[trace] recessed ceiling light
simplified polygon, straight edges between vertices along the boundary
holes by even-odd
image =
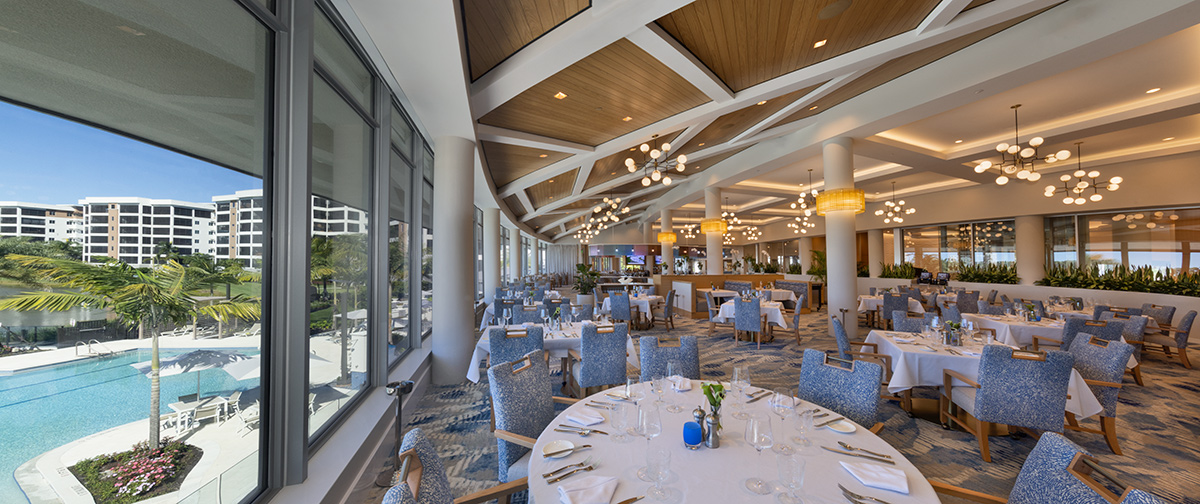
[[[768,102],[764,101],[760,101],[755,104],[760,106],[763,105]]]
[[[706,143],[702,142],[697,145],[699,146],[704,146],[705,144]]]
[[[549,178],[548,183],[554,183],[554,179],[550,179]]]
[[[627,116],[623,118],[622,117],[622,122],[623,121],[627,122],[632,120],[632,118],[631,116]]]
[[[546,154],[541,154],[540,153],[539,158],[545,158],[549,156]]]
[[[954,144],[960,144],[964,141],[960,139],[957,140],[955,140]]]
[[[827,42],[826,38],[821,40],[814,43],[813,48],[819,48],[823,46],[824,46]]]
[[[807,110],[814,110],[818,108],[818,106],[816,105],[812,106]]]
[[[1146,91],[1146,94],[1152,94],[1157,92],[1161,90],[1161,88],[1153,88]]]
[[[561,99],[565,99],[567,96],[566,94],[560,91],[561,92],[557,92],[554,96],[554,98],[561,100]]]
[[[1175,137],[1165,137],[1167,138],[1163,138],[1162,141],[1167,142],[1165,141],[1170,141],[1175,139]]]

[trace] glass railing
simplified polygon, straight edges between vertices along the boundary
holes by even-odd
[[[181,504],[236,504],[248,499],[258,486],[258,476],[259,452],[254,452],[244,458],[222,473],[215,479],[211,480],[195,491],[178,501]]]

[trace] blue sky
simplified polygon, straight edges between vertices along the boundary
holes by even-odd
[[[262,186],[258,179],[183,155],[98,129],[0,101],[0,201],[19,201],[56,204],[75,204],[79,199],[90,196],[114,197],[133,196],[174,199],[195,202],[211,202],[211,196]]]

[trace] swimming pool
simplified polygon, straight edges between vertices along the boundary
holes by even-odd
[[[151,359],[150,349],[126,351],[112,356],[32,369],[0,377],[0,503],[28,503],[27,499],[17,484],[13,474],[17,467],[35,456],[77,439],[124,424],[146,419],[149,414],[150,379],[129,365]],[[259,378],[237,381],[218,368],[160,378],[160,413],[170,413],[168,405],[182,395],[196,393],[198,373],[201,395],[227,395],[236,390],[249,390],[259,386]],[[160,350],[161,359],[184,353],[190,349]],[[227,349],[250,355],[258,354],[258,349]]]

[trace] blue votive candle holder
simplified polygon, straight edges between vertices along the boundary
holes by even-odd
[[[683,439],[686,447],[693,450],[698,449],[703,443],[701,426],[697,422],[689,421],[684,424],[683,429]]]

